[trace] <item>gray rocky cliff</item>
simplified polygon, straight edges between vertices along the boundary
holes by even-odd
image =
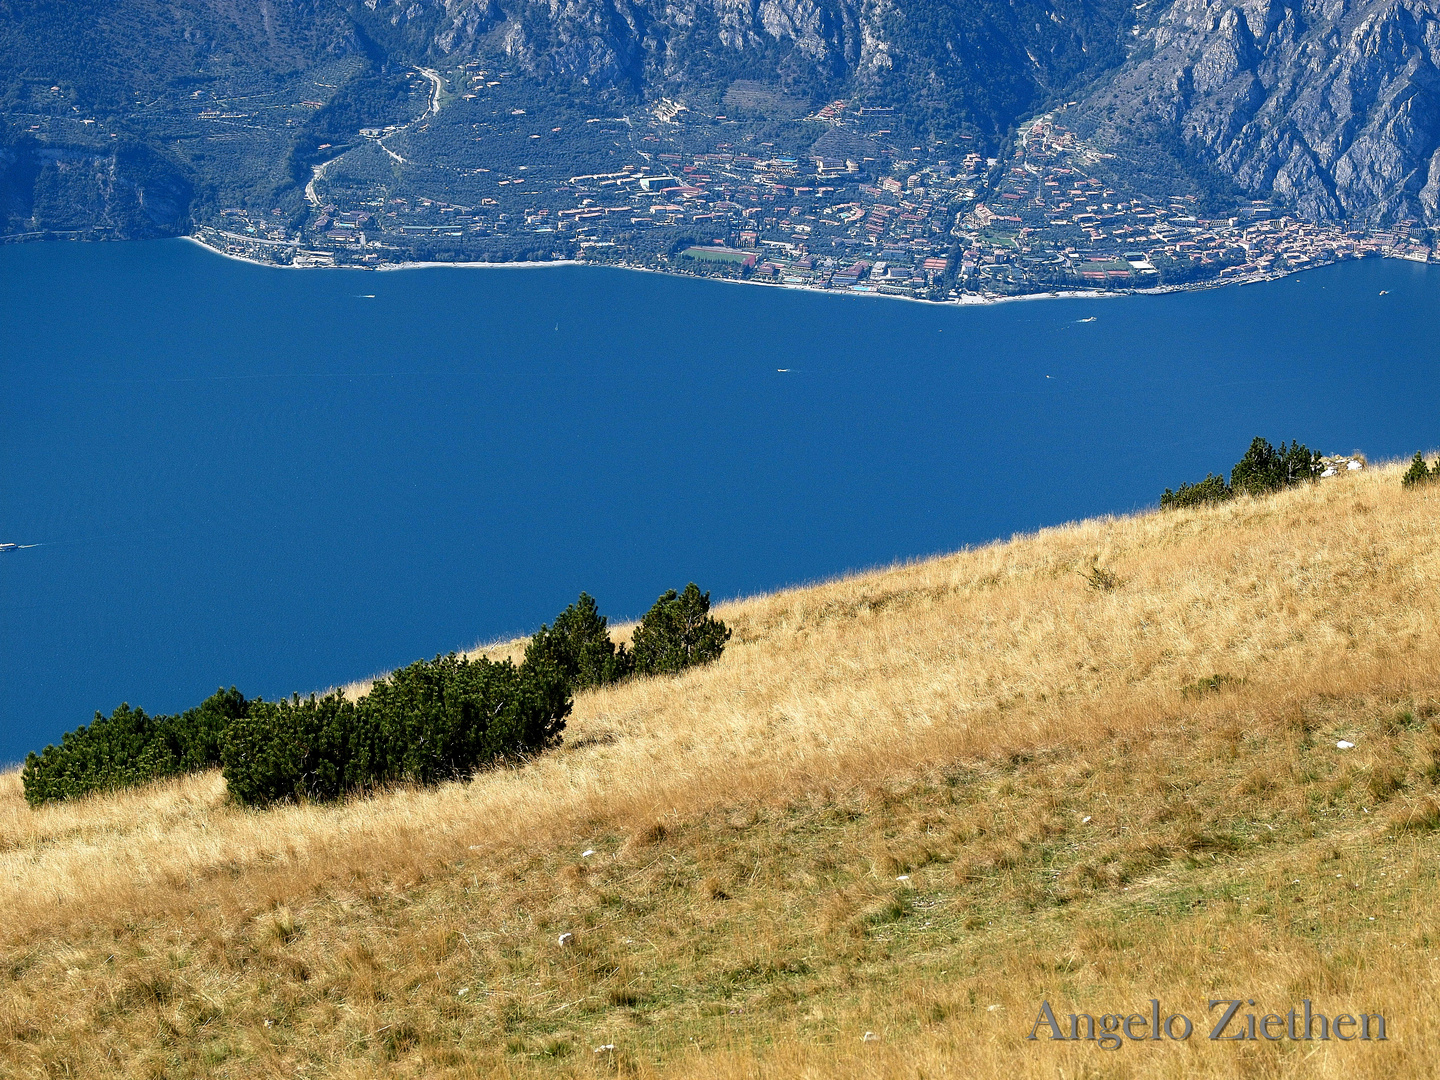
[[[1128,0],[363,0],[363,10],[381,26],[405,34],[437,61],[459,54],[501,53],[528,75],[598,88],[617,86],[648,96],[684,94],[690,87],[721,84],[735,78],[760,79],[815,102],[823,94],[867,94],[871,104],[906,104],[924,99],[917,112],[935,119],[937,129],[967,126],[999,137],[1020,114],[1052,95],[1119,64],[1134,17]]]
[[[821,68],[858,59],[859,25],[861,2],[849,0],[821,4],[811,0],[364,0],[364,6],[393,27],[415,26],[426,38],[432,55],[444,56],[498,49],[530,75],[573,79],[587,85],[627,84],[635,88],[658,75],[675,74],[684,67],[683,45],[691,40],[740,53],[789,45]]]
[[[1135,59],[1082,103],[1080,130],[1113,148],[1147,142],[1214,169],[1254,197],[1275,197],[1309,219],[1383,223],[1406,217],[1434,225],[1440,218],[1440,5],[1436,0],[1255,0],[1239,5],[1221,0],[1178,0],[1143,37]]]
[[[31,137],[8,140],[0,137],[0,234],[81,234],[107,238],[140,239],[179,235],[189,230],[192,183],[174,163],[145,146],[128,141],[124,146],[88,146],[38,142]]]

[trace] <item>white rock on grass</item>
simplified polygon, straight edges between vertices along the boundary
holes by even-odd
[[[1349,741],[1343,739],[1336,742],[1336,748],[1342,750],[1346,750],[1354,748],[1355,744]]]

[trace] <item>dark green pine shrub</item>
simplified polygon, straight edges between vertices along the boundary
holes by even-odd
[[[97,712],[93,722],[65,734],[58,745],[47,746],[42,753],[28,755],[21,775],[26,798],[32,806],[151,781],[220,764],[219,735],[234,718],[244,715],[250,703],[232,687],[229,691],[221,690],[197,707],[179,715],[151,715],[122,703],[108,718]]]
[[[1231,487],[1235,494],[1245,493],[1261,495],[1317,479],[1323,469],[1320,453],[1311,451],[1297,441],[1289,445],[1282,442],[1278,450],[1262,438],[1257,436],[1242,459],[1231,469]]]
[[[1278,450],[1262,437],[1255,437],[1242,459],[1232,468],[1228,486],[1223,477],[1208,474],[1204,480],[1191,484],[1183,484],[1175,492],[1167,488],[1160,498],[1161,509],[1179,508],[1221,502],[1240,494],[1261,495],[1318,479],[1323,469],[1320,452],[1311,451],[1297,440],[1291,444],[1281,443]]]
[[[40,755],[29,753],[21,774],[26,800],[34,805],[139,783],[180,772],[180,761],[176,747],[165,729],[168,717],[151,715],[122,703],[108,718],[97,712],[93,723],[64,734],[59,745],[48,745]]]
[[[526,647],[525,665],[549,662],[563,674],[574,690],[615,682],[629,673],[632,667],[631,658],[623,645],[617,647],[610,638],[606,617],[599,614],[596,601],[583,591],[577,600],[557,616],[551,628],[543,624]]]
[[[692,581],[680,595],[672,589],[662,594],[642,619],[633,636],[631,649],[635,671],[642,674],[672,673],[716,659],[720,656],[732,633],[722,622],[709,615],[710,593],[702,593]]]
[[[532,756],[559,742],[571,709],[573,688],[613,682],[631,671],[672,672],[719,657],[731,632],[709,614],[709,595],[691,583],[681,595],[672,590],[660,597],[637,629],[633,654],[615,646],[593,599],[584,593],[529,643],[524,664],[462,659],[454,654],[417,662],[376,681],[367,695],[352,702],[339,692],[272,702],[248,701],[232,687],[181,715],[152,717],[127,705],[63,737],[60,745],[29,756],[23,772],[26,797],[33,805],[221,764],[230,794],[241,804],[262,805],[295,800],[325,801],[399,782],[430,784],[465,777],[487,764]]]
[[[223,772],[230,796],[244,805],[264,805],[293,798],[333,799],[365,786],[377,754],[373,732],[364,730],[355,704],[336,691],[325,695],[270,702],[253,701],[246,717],[231,722],[222,739]]]
[[[462,659],[454,654],[418,662],[377,681],[359,707],[367,725],[374,729],[380,756],[367,786],[396,780],[430,784],[467,777],[483,764],[532,755],[558,743],[571,707],[570,684],[558,667],[543,658],[522,664]]]
[[[1440,460],[1438,458],[1433,470],[1428,467],[1421,452],[1417,451],[1408,469],[1402,478],[1402,486],[1410,487],[1440,480]]]
[[[230,793],[239,803],[261,806],[292,800],[328,801],[400,781],[427,784],[466,777],[485,764],[535,754],[558,742],[571,707],[570,688],[562,672],[546,661],[516,666],[509,661],[468,660],[452,655],[419,661],[377,681],[360,701],[350,702],[337,692],[318,697],[252,705],[248,719],[232,723],[225,733],[223,751],[224,773]]]
[[[198,706],[170,719],[183,769],[188,772],[219,766],[221,762],[221,741],[223,733],[231,722],[246,715],[250,704],[233,686],[228,690],[221,689]]]
[[[1176,491],[1166,488],[1160,499],[1161,509],[1182,508],[1223,502],[1233,497],[1233,492],[1222,475],[1208,474],[1204,480],[1194,483],[1182,483]]]

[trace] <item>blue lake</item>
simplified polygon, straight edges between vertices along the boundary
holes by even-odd
[[[42,546],[0,555],[0,762],[13,761],[124,700],[155,712],[187,708],[222,684],[265,696],[322,688],[450,649],[532,629],[587,589],[614,619],[638,616],[661,590],[694,580],[724,598],[978,543],[1047,524],[1152,505],[1163,487],[1229,468],[1255,434],[1387,458],[1440,443],[1440,372],[1433,339],[1440,322],[1440,268],[1378,260],[1311,271],[1279,282],[1160,297],[1032,301],[963,308],[742,286],[598,268],[281,271],[225,260],[183,241],[96,245],[60,243],[0,247],[0,541]]]

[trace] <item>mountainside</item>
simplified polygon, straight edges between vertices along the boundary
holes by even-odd
[[[103,236],[142,237],[186,233],[192,229],[197,191],[203,202],[234,163],[195,150],[175,120],[179,105],[196,101],[216,85],[235,93],[258,94],[291,84],[305,72],[365,54],[365,43],[351,20],[328,0],[263,0],[258,4],[213,0],[130,0],[119,4],[95,0],[0,0],[0,230],[0,234],[82,230]],[[272,168],[276,146],[263,144],[248,146],[242,170],[263,175]]]
[[[1399,466],[1346,474],[1258,499],[1079,523],[975,550],[717,607],[735,634],[719,661],[676,677],[635,680],[578,694],[563,746],[520,767],[486,770],[467,782],[259,812],[228,804],[219,773],[29,809],[16,771],[0,775],[0,1066],[5,1076],[594,1076],[759,1077],[1080,1076],[1119,1067],[1131,1076],[1395,1077],[1425,1075],[1440,1025],[1434,1011],[1440,836],[1440,486],[1401,487]],[[1384,1015],[1387,1041],[1209,1041],[1219,998],[1253,1000],[1255,1019],[1311,1004],[1316,1015]],[[1104,1047],[1031,1034],[1043,1000],[1058,1014],[1149,1015],[1152,1001],[1194,1023],[1191,1037]]]
[[[1440,7],[1431,0],[1254,0],[1240,5],[1220,0],[1177,0],[1144,35],[1135,60],[1085,100],[1079,129],[1124,153],[1143,147],[1217,170],[1254,198],[1274,195],[1312,221],[1355,219],[1385,222],[1405,217],[1431,224],[1440,218]]]
[[[20,233],[38,219],[55,229],[79,229],[128,239],[172,235],[189,230],[192,183],[184,170],[152,147],[128,138],[122,143],[101,144],[73,142],[53,144],[22,136],[0,146],[0,236],[14,223]]]
[[[760,78],[819,105],[828,96],[868,93],[876,105],[895,104],[922,136],[945,137],[967,127],[993,137],[1004,133],[1026,110],[1123,60],[1123,39],[1134,21],[1128,4],[1114,0],[1081,3],[1076,0],[729,0],[567,0],[563,4],[540,0],[363,0],[368,25],[390,26],[433,61],[460,55],[504,55],[528,75],[592,87],[621,87],[640,95],[722,91],[735,78]]]
[[[746,276],[762,268],[733,250],[770,248],[773,275],[824,277],[884,263],[886,287],[939,299],[968,291],[1033,289],[1131,273],[1115,260],[1136,247],[1167,286],[1250,269],[1254,237],[1193,260],[1166,235],[1114,234],[1116,207],[1150,218],[1184,199],[1195,223],[1291,218],[1343,226],[1319,240],[1286,236],[1322,261],[1355,249],[1343,228],[1392,229],[1374,250],[1431,244],[1425,228],[1440,223],[1440,0],[1182,0],[1153,6],[1117,0],[302,0],[138,0],[118,6],[91,0],[0,0],[0,236],[141,237],[193,233],[231,253],[288,264],[578,257],[669,268],[690,249],[732,249],[685,265],[697,272]],[[976,275],[985,258],[1020,269]]]
[[[1121,61],[1132,15],[1124,0],[978,0],[767,0],[763,2],[626,0],[364,0],[263,0],[257,5],[211,0],[148,0],[116,6],[89,0],[2,0],[0,9],[0,232],[29,233],[97,228],[110,235],[137,236],[184,232],[226,206],[278,207],[285,222],[301,211],[312,168],[356,141],[360,129],[398,124],[417,114],[395,105],[408,98],[417,67],[433,64],[453,72],[474,60],[525,80],[532,106],[634,112],[669,96],[712,113],[732,112],[749,124],[792,121],[840,95],[889,111],[898,137],[932,147],[963,133],[993,150],[1025,113]],[[447,169],[478,164],[474,147],[451,145],[440,160]],[[112,139],[146,150],[114,154]]]

